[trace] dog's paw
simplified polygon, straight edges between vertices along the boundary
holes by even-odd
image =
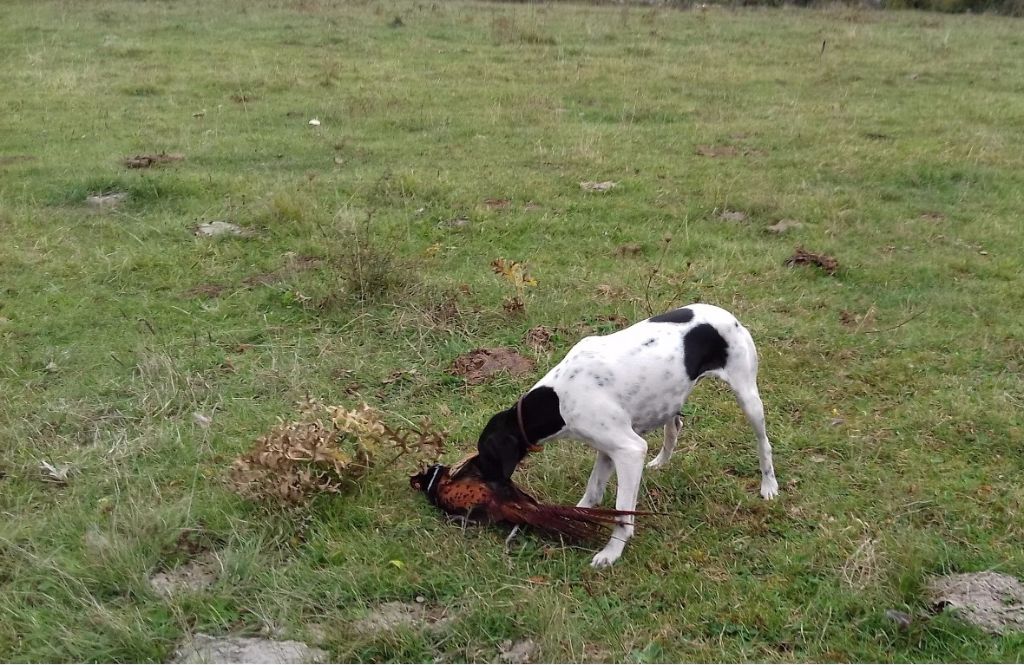
[[[766,500],[770,500],[774,498],[778,495],[778,484],[775,476],[763,478],[761,483],[760,492],[761,496]]]
[[[651,469],[661,469],[667,464],[668,460],[662,458],[660,454],[646,464],[646,468]]]
[[[621,551],[614,551],[608,552],[609,548],[606,548],[595,555],[592,560],[591,565],[593,568],[598,569],[606,568],[612,565],[621,556]]]

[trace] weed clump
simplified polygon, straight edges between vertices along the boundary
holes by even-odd
[[[348,298],[362,304],[371,304],[383,302],[390,296],[408,286],[412,280],[405,264],[399,260],[394,250],[386,246],[377,238],[371,225],[372,217],[370,213],[364,222],[353,225],[342,233],[333,249],[334,266],[342,290]]]
[[[525,298],[526,288],[537,286],[537,281],[529,273],[525,263],[513,260],[509,261],[503,258],[498,258],[491,262],[492,271],[512,287],[514,295],[504,300],[503,309],[510,314],[517,314],[525,311]]]
[[[443,450],[446,432],[435,430],[427,418],[416,428],[394,428],[385,423],[379,412],[365,404],[357,409],[325,405],[314,398],[308,398],[299,404],[300,414],[297,420],[280,423],[259,439],[251,450],[235,460],[229,471],[228,484],[235,492],[248,499],[288,506],[305,506],[316,496],[324,493],[339,494],[351,489],[367,476],[384,456],[387,466],[402,457],[409,458],[414,468],[436,460]]]

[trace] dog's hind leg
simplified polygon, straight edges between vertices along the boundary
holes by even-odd
[[[647,468],[654,469],[659,469],[666,465],[670,460],[674,451],[682,425],[683,420],[681,415],[676,415],[664,426],[664,439],[662,448],[658,455],[647,464]]]
[[[778,493],[778,484],[773,466],[772,447],[767,435],[763,405],[756,382],[757,368],[756,352],[750,340],[749,353],[739,361],[730,364],[722,375],[734,392],[738,403],[751,425],[756,436],[761,476],[760,494],[765,499],[773,499]]]

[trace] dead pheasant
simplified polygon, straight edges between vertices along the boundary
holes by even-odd
[[[452,466],[434,465],[419,474],[410,477],[410,486],[425,493],[429,501],[450,515],[475,520],[509,523],[518,526],[530,526],[579,540],[591,540],[606,537],[606,529],[614,525],[624,516],[656,514],[643,511],[622,511],[604,508],[584,508],[544,504],[521,490],[510,480],[488,481],[483,478],[477,464],[478,456],[473,455]]]

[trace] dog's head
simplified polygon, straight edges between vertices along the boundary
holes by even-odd
[[[495,414],[483,429],[478,442],[478,456],[477,465],[483,479],[493,481],[508,481],[518,464],[527,454],[527,444],[520,433],[514,408]]]

